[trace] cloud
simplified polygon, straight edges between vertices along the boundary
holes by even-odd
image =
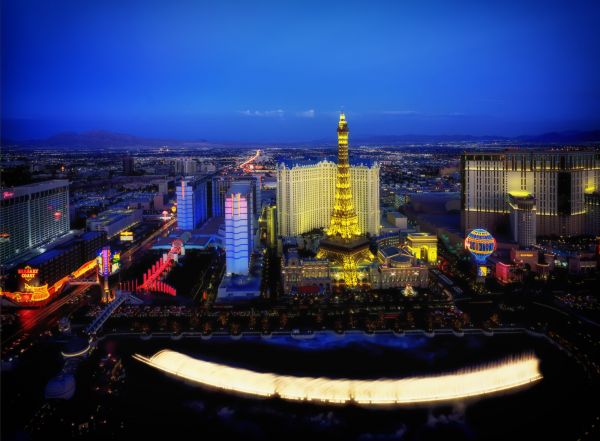
[[[260,117],[283,117],[285,112],[281,109],[273,110],[267,110],[263,111],[257,110],[251,110],[247,109],[239,112],[243,115],[249,116]]]
[[[314,109],[309,109],[309,110],[298,112],[297,111],[296,116],[306,118],[314,118],[316,113]]]

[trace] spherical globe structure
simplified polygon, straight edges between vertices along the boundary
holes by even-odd
[[[465,247],[474,257],[476,261],[483,263],[496,249],[496,240],[486,229],[473,229],[467,236],[465,240]]]

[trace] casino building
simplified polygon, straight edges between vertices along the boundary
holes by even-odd
[[[461,158],[462,180],[462,226],[465,232],[482,227],[494,234],[507,236],[524,245],[532,245],[534,236],[552,235],[573,236],[584,234],[600,235],[600,225],[597,221],[597,206],[593,203],[600,188],[600,151],[552,151],[515,151],[464,153]]]
[[[342,112],[338,124],[338,160],[335,168],[324,162],[308,168],[296,167],[288,170],[285,166],[278,169],[278,194],[277,205],[280,234],[286,236],[325,227],[325,237],[320,240],[315,258],[300,258],[297,250],[293,247],[282,257],[282,276],[285,293],[318,293],[336,286],[386,288],[413,284],[423,287],[427,282],[427,268],[425,263],[403,251],[383,255],[377,260],[370,250],[370,241],[366,233],[379,234],[379,168],[353,170],[349,162],[348,142],[349,130],[345,116]],[[392,252],[391,248],[385,252]]]
[[[67,234],[70,228],[69,213],[69,180],[51,180],[2,190],[2,198],[0,202],[0,264],[24,258],[27,253],[34,248],[39,247]]]
[[[84,274],[95,267],[98,251],[108,243],[106,233],[93,231],[84,233],[43,253],[17,265],[7,275],[3,295],[19,304],[21,303],[25,306],[42,306],[44,301],[49,300],[51,296],[58,294],[66,282],[66,278],[72,275]],[[35,298],[41,299],[36,303]],[[26,298],[31,297],[31,302]]]
[[[314,164],[279,164],[277,171],[277,226],[279,235],[288,237],[301,235],[314,229],[327,228],[330,224],[336,189],[337,163],[330,161],[324,160]],[[350,165],[352,200],[358,219],[358,223],[360,230],[373,236],[380,234],[379,180],[380,167],[376,163],[370,166],[363,164]]]

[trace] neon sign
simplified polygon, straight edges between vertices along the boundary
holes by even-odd
[[[111,252],[109,247],[103,247],[99,254],[98,259],[98,266],[102,275],[107,276],[110,274],[110,268],[111,270],[110,264]]]
[[[36,277],[39,272],[39,269],[35,268],[33,268],[28,265],[24,268],[18,269],[17,271],[21,278],[25,280],[26,281],[30,281],[34,278]]]
[[[128,231],[122,231],[120,234],[120,239],[122,242],[127,241],[133,241],[134,238],[133,233],[134,232]]]

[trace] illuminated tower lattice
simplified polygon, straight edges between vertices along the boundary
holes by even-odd
[[[341,112],[337,130],[338,142],[338,160],[334,209],[332,214],[330,226],[327,232],[328,237],[337,236],[343,239],[348,239],[360,236],[360,232],[358,224],[358,217],[354,208],[351,186],[351,180],[348,150],[348,138],[349,132],[344,113]]]
[[[327,238],[321,241],[320,248],[317,257],[329,260],[341,269],[341,276],[346,286],[354,287],[359,284],[360,280],[359,264],[373,261],[373,256],[369,249],[369,241],[361,233],[358,222],[358,217],[353,204],[348,148],[348,138],[349,132],[345,116],[341,112],[337,130],[338,140],[338,161],[334,204],[330,226],[326,231]]]

